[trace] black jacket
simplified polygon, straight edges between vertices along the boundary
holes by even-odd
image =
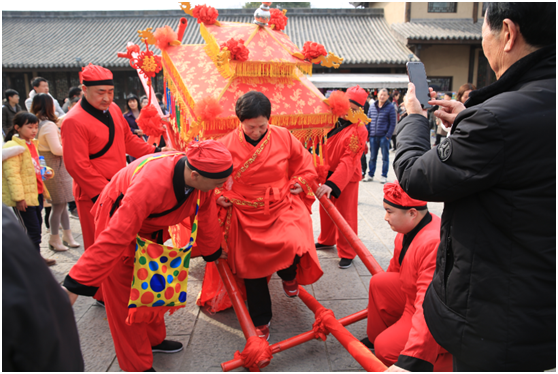
[[[11,106],[10,106],[8,101],[7,101],[3,103],[2,110],[2,123],[3,131],[6,133],[10,130],[13,125],[13,118],[17,112],[21,111],[22,110],[19,104],[16,104],[15,112]]]
[[[445,202],[435,275],[423,303],[425,319],[436,341],[461,361],[482,371],[537,371],[556,367],[556,106],[556,79],[555,46],[541,49],[516,62],[492,85],[471,93],[465,109],[456,118],[450,137],[431,150],[428,120],[420,115],[410,115],[398,125],[398,147],[393,167],[403,189],[414,199]]]
[[[84,366],[74,314],[68,296],[55,279],[39,253],[26,235],[11,209],[3,205],[2,210],[2,371],[56,371],[84,371]]]

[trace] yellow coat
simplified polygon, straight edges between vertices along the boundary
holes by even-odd
[[[35,170],[30,152],[25,142],[16,135],[2,147],[7,148],[18,146],[22,146],[26,151],[16,156],[9,158],[2,162],[2,202],[8,206],[15,207],[17,201],[25,200],[28,206],[38,206],[38,190]],[[43,183],[44,190],[43,194],[46,199],[50,199],[50,194]],[[38,148],[38,141],[34,139],[32,141],[36,148]]]

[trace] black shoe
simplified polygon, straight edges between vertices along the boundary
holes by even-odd
[[[338,265],[339,268],[344,269],[351,267],[352,263],[352,259],[341,258]]]
[[[361,339],[360,342],[368,348],[370,349],[374,349],[374,346],[372,342],[371,343],[368,337],[365,338]]]
[[[103,306],[102,307],[106,308],[105,303],[102,301],[96,300],[96,304],[99,306]]]
[[[329,245],[317,243],[315,243],[316,250],[321,250],[332,249],[336,246],[332,245]]]
[[[152,347],[152,352],[155,353],[174,353],[179,352],[183,350],[183,344],[179,342],[167,340],[164,340],[162,343],[156,346]]]
[[[151,368],[144,371],[145,372],[156,372],[156,371],[153,367]]]

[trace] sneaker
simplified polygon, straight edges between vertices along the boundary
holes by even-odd
[[[101,306],[105,308],[106,308],[105,303],[102,301],[96,300],[96,305]]]
[[[344,269],[349,268],[352,264],[352,259],[341,258],[338,265],[339,268]]]
[[[373,177],[369,176],[371,175],[366,175],[365,179],[362,181],[366,182],[370,182],[373,181]]]
[[[270,334],[269,328],[270,324],[269,322],[267,325],[258,326],[256,327],[256,331],[258,335],[260,338],[264,338],[267,342],[269,340]]]
[[[79,220],[78,211],[77,213],[77,208],[70,211],[70,218],[77,219]]]
[[[323,250],[332,249],[336,246],[334,245],[329,245],[325,244],[315,243],[316,250]]]
[[[292,298],[297,297],[299,293],[298,283],[296,279],[295,279],[291,281],[282,281],[283,287],[283,289],[287,297]]]
[[[387,182],[387,177],[381,177],[380,182],[382,184],[388,183]]]
[[[156,346],[152,347],[152,352],[155,353],[174,353],[179,352],[183,350],[183,344],[179,342],[168,340],[164,340],[162,343]]]

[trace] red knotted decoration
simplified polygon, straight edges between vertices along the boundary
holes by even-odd
[[[279,31],[280,31],[284,30],[287,24],[288,20],[288,19],[282,11],[276,8],[272,8],[271,10],[270,8],[270,19],[268,23],[269,26],[274,25],[275,25],[274,30]]]
[[[327,56],[327,52],[324,46],[318,43],[314,42],[307,41],[304,45],[302,50],[302,54],[304,55],[306,59],[310,61],[315,59],[319,57],[320,56]]]
[[[321,307],[315,314],[315,321],[313,325],[312,329],[315,335],[316,339],[320,339],[325,342],[330,331],[324,326],[324,319],[331,318],[335,319],[335,314],[329,309],[324,308],[326,307]]]
[[[243,366],[247,368],[251,371],[258,371],[259,367],[257,365],[258,362],[267,361],[267,364],[262,365],[263,368],[268,365],[270,360],[273,358],[271,349],[268,342],[264,339],[257,336],[252,336],[247,339],[247,342],[242,352],[237,351],[233,354],[235,359],[242,359],[244,363]]]
[[[249,50],[244,44],[244,39],[235,40],[233,37],[226,42],[220,45],[220,49],[223,50],[225,47],[230,51],[232,60],[244,61],[248,60],[249,54]]]
[[[215,23],[218,17],[218,11],[213,7],[205,5],[198,5],[193,8],[192,14],[195,19],[196,18],[198,23],[203,23],[207,25],[211,25]]]
[[[350,108],[350,102],[345,93],[341,91],[337,90],[332,92],[328,100],[329,105],[331,108],[332,112],[335,116],[340,117],[345,116],[348,112]]]

